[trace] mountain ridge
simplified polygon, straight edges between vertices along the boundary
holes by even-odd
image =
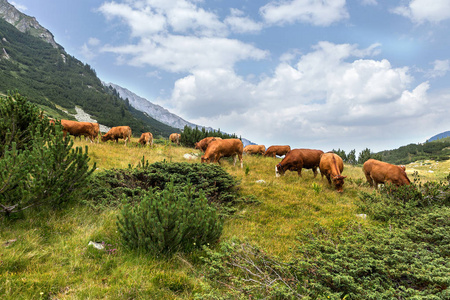
[[[194,124],[185,120],[177,115],[172,113],[163,107],[159,105],[153,103],[147,99],[142,97],[127,89],[111,82],[107,83],[102,82],[106,86],[110,86],[116,90],[119,94],[121,98],[125,100],[128,99],[130,105],[136,109],[148,114],[151,117],[163,123],[176,128],[182,129],[186,126],[193,128],[197,127],[201,128],[202,126]]]

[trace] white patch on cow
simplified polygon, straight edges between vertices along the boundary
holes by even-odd
[[[277,166],[275,166],[275,173],[276,177],[280,177],[281,176],[277,169]]]
[[[197,158],[198,156],[193,154],[189,154],[187,153],[183,155],[183,159],[184,158],[188,160],[198,159]]]

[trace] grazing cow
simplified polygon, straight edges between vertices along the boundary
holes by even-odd
[[[150,145],[151,148],[153,145],[153,137],[152,133],[148,132],[144,132],[146,133],[142,133],[140,138],[138,142],[144,146],[146,145]]]
[[[172,142],[177,144],[178,145],[180,144],[180,140],[181,134],[177,133],[172,133],[171,135],[170,133],[169,140]]]
[[[264,145],[248,145],[244,147],[243,152],[249,154],[258,154],[263,155],[265,153],[265,149],[266,150]]]
[[[198,149],[202,151],[203,152],[205,152],[210,142],[214,140],[221,140],[221,138],[219,137],[207,137],[203,139],[196,143],[195,144],[195,149]]]
[[[287,170],[292,171],[297,171],[299,176],[301,177],[302,168],[308,169],[312,169],[314,174],[314,179],[317,175],[317,169],[319,166],[320,161],[320,157],[324,152],[320,150],[310,149],[293,149],[287,153],[283,159],[280,163],[276,165],[275,169],[276,177],[283,175]]]
[[[132,134],[131,128],[128,126],[116,126],[118,127],[113,127],[105,134],[101,137],[102,142],[105,142],[109,140],[113,140],[117,143],[119,138],[123,138],[125,141],[125,146],[130,139]]]
[[[220,159],[223,157],[227,157],[234,156],[234,167],[236,164],[236,156],[238,156],[241,164],[241,168],[243,168],[243,161],[242,157],[243,151],[243,145],[241,139],[226,139],[222,140],[215,140],[210,143],[204,154],[201,158],[201,163],[218,162],[220,165]]]
[[[344,168],[344,166],[342,158],[336,154],[331,152],[323,154],[320,159],[319,168],[322,176],[322,180],[324,175],[325,175],[330,185],[334,184],[337,192],[343,192],[344,179],[347,177],[341,175]]]
[[[87,122],[81,122],[69,120],[67,120],[62,119],[61,124],[63,128],[64,138],[69,132],[69,134],[75,136],[73,137],[83,136],[88,137],[93,143],[95,136],[96,138],[98,134],[93,123]]]
[[[99,123],[92,123],[91,121],[91,124],[93,128],[93,138],[96,139],[97,139],[97,144],[98,142],[98,137],[100,132],[100,128]]]
[[[286,145],[287,146],[271,146],[265,151],[264,156],[266,156],[275,157],[276,155],[281,156],[285,155],[291,150],[290,146]]]
[[[399,166],[373,159],[368,159],[363,165],[363,171],[369,184],[377,189],[379,183],[384,183],[388,182],[397,186],[405,185],[409,185],[410,181],[405,171],[405,166]]]

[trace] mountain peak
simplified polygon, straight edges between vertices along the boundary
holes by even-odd
[[[45,28],[39,24],[36,18],[26,15],[22,13],[6,0],[0,0],[0,17],[9,23],[14,26],[20,31],[31,35],[39,38],[51,44],[55,48],[63,48],[55,42],[53,34]]]

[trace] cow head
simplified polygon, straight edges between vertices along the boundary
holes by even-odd
[[[275,168],[275,173],[276,177],[280,177],[280,176],[284,175],[285,171],[282,165],[280,163],[276,165]]]
[[[333,177],[332,180],[335,186],[337,192],[342,193],[340,192],[343,192],[344,179],[348,176],[337,175]]]
[[[102,142],[105,142],[109,140],[109,136],[106,134],[102,136],[101,137]]]
[[[209,163],[210,161],[209,157],[207,157],[204,155],[202,156],[201,157],[201,163]]]

